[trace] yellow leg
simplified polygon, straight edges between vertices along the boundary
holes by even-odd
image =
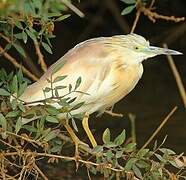
[[[79,153],[78,149],[79,145],[81,142],[74,132],[72,128],[71,128],[67,122],[66,122],[62,124],[65,126],[63,127],[65,127],[69,134],[72,139],[73,143],[74,141],[75,147],[75,157],[79,158],[77,157],[79,157]]]
[[[82,121],[82,124],[85,131],[93,147],[96,147],[97,145],[97,143],[91,131],[90,130],[88,122],[89,117],[90,116],[86,113]]]

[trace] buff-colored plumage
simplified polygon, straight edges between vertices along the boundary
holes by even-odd
[[[71,113],[75,114],[88,112],[90,114],[96,111],[103,111],[111,106],[120,100],[130,92],[135,86],[141,77],[143,72],[142,60],[161,54],[179,54],[178,52],[174,51],[150,46],[148,41],[147,41],[141,36],[134,34],[130,34],[128,35],[121,35],[110,37],[106,37],[91,39],[81,43],[76,46],[68,52],[47,70],[47,72],[35,83],[29,86],[20,98],[21,99],[26,102],[30,102],[42,100],[45,98],[43,91],[46,87],[50,87],[50,83],[47,82],[47,77],[48,79],[52,76],[52,80],[59,76],[68,75],[64,80],[54,84],[56,86],[62,85],[68,87],[69,84],[75,85],[77,78],[81,77],[82,81],[78,89],[78,90],[90,94],[73,93],[69,95],[71,98],[76,97],[77,98],[72,105],[82,102],[86,103],[80,108]],[[68,92],[68,88],[59,90],[60,97]],[[53,71],[57,68],[59,70],[52,75]],[[65,60],[66,63],[61,68],[61,65]],[[51,93],[47,93],[47,97],[51,97]],[[56,104],[52,104],[58,108],[61,108]]]

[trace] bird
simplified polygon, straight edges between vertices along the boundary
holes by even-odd
[[[48,68],[48,69],[38,81],[28,86],[24,92],[19,98],[21,100],[30,106],[41,104],[42,105],[43,100],[53,97],[63,97],[67,94],[67,98],[74,99],[74,100],[71,104],[72,107],[82,102],[84,104],[78,108],[71,111],[70,113],[74,115],[79,114],[83,114],[84,116],[82,120],[83,127],[93,147],[97,147],[97,143],[89,127],[88,123],[89,115],[95,112],[103,112],[125,97],[128,94],[132,91],[142,76],[143,72],[143,67],[142,62],[147,59],[159,55],[178,55],[183,54],[177,51],[153,46],[150,45],[149,41],[142,36],[137,34],[132,33],[125,35],[116,35],[109,37],[103,37],[93,38],[80,43],[70,50],[55,63]],[[52,86],[50,81],[57,80],[52,85],[54,89],[59,86],[72,88],[77,85],[77,80],[81,81],[78,85],[78,92],[69,93],[69,88],[60,88],[55,96],[51,91],[44,93],[45,88]],[[64,124],[76,146],[78,146],[79,140],[68,123]],[[62,108],[62,106],[55,102],[48,103],[58,109]],[[58,115],[59,120],[67,118],[65,113],[63,112]],[[64,80],[57,81],[60,77]]]

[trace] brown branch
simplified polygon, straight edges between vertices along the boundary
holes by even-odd
[[[155,9],[153,8],[147,8],[143,6],[141,8],[140,6],[140,11],[146,16],[154,23],[155,23],[157,19],[162,19],[168,21],[172,21],[176,23],[182,21],[186,20],[185,19],[185,17],[181,17],[169,16],[162,15],[152,11],[152,9]]]
[[[7,132],[5,133],[16,137],[26,141],[32,144],[33,144],[33,143],[38,145],[41,146],[42,146],[42,143],[38,141],[34,140],[24,136],[19,135],[9,131],[5,131]],[[3,131],[2,127],[1,129],[0,127],[0,132]]]
[[[173,74],[177,84],[179,91],[180,94],[185,108],[186,108],[186,93],[181,77],[177,69],[173,59],[171,55],[167,55],[167,59],[171,68]],[[169,47],[165,44],[163,44],[163,47],[167,48]]]
[[[38,171],[41,176],[41,178],[42,176],[44,180],[48,180],[48,179],[40,169],[34,162],[34,166],[32,166],[36,169],[37,173]]]
[[[149,144],[159,132],[165,124],[167,122],[177,109],[177,106],[175,106],[171,111],[165,118],[159,126],[150,137],[142,147],[141,149],[142,149],[146,148]]]
[[[61,2],[74,12],[79,16],[82,18],[85,16],[83,12],[81,11],[71,3],[69,2],[71,1],[65,0],[61,0]]]
[[[88,165],[92,165],[97,167],[101,167],[112,170],[116,172],[122,172],[125,170],[120,168],[113,168],[111,164],[105,164],[103,163],[101,164],[90,161],[85,160],[81,159],[77,159],[76,157],[65,156],[52,154],[42,153],[33,152],[33,153],[35,157],[39,156],[46,157],[54,158],[63,159],[69,161],[81,162],[82,163]],[[6,152],[8,153],[3,153],[3,156],[12,156],[19,155],[18,152]],[[30,155],[31,152],[22,152],[21,155]]]
[[[137,3],[136,7],[137,11],[136,13],[136,17],[133,23],[132,30],[131,28],[131,33],[133,33],[135,29],[141,13],[142,13],[150,19],[148,20],[150,20],[154,23],[155,23],[157,19],[162,19],[168,21],[172,21],[176,23],[182,21],[186,20],[185,19],[185,17],[181,17],[169,16],[162,15],[152,11],[153,10],[156,8],[152,7],[154,4],[155,0],[152,0],[152,1],[149,7],[145,7],[143,3],[142,4],[141,0],[138,0]]]
[[[28,66],[34,74],[40,76],[41,74],[41,73],[37,68],[31,59],[25,51],[26,55],[27,56],[22,59],[25,61],[26,65],[28,65]],[[12,42],[9,37],[5,36],[4,34],[0,33],[0,36],[9,43],[13,43]]]
[[[142,5],[142,4],[141,0],[137,0],[136,4],[136,8],[137,10],[135,19],[133,23],[133,25],[131,29],[130,33],[133,33],[136,27],[139,20],[140,14],[141,16],[141,12],[140,8]]]
[[[24,73],[30,78],[35,81],[36,81],[39,79],[27,69],[23,66],[18,63],[15,58],[14,58],[6,52],[4,50],[0,45],[0,54],[1,52],[3,56],[8,60],[16,67],[22,69],[23,73]]]
[[[41,52],[39,45],[37,41],[34,41],[34,45],[35,47],[36,53],[38,56],[38,64],[40,64],[43,71],[46,72],[47,68],[47,66],[44,60],[43,55]]]
[[[137,23],[139,20],[140,14],[141,16],[141,11],[138,10],[136,13],[136,17],[133,23],[133,25],[130,33],[133,33],[137,25]]]

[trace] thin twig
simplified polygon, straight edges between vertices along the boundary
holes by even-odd
[[[43,55],[41,52],[39,45],[37,41],[34,41],[34,45],[35,47],[36,53],[38,56],[38,64],[40,64],[43,71],[46,72],[47,68],[47,66],[44,60]]]
[[[125,169],[120,169],[114,168],[109,164],[103,164],[103,163],[101,164],[90,161],[85,160],[81,159],[77,159],[77,158],[73,156],[74,157],[67,156],[57,155],[53,154],[41,153],[34,152],[34,156],[37,156],[48,157],[62,159],[69,161],[73,161],[77,162],[77,161],[87,165],[91,165],[99,167],[104,167],[104,168],[112,170],[116,172],[123,172],[124,170]],[[13,156],[18,155],[18,152],[7,152],[9,153],[4,153],[3,156]],[[27,155],[31,153],[29,152],[23,152],[21,154],[23,155]]]
[[[16,134],[12,132],[6,131],[6,134],[8,134],[16,137],[24,140],[30,143],[34,143],[40,146],[43,144],[41,143],[40,142],[26,137]],[[2,129],[3,128],[0,128],[0,132]]]
[[[186,108],[186,93],[181,77],[177,69],[173,59],[171,55],[167,55],[167,59],[171,68],[173,74],[177,84],[179,91],[180,94],[185,108]],[[167,44],[163,44],[163,47],[168,48]]]
[[[132,143],[136,143],[136,127],[135,122],[136,116],[134,114],[130,113],[129,112],[129,116],[128,114],[131,124],[131,133]]]
[[[105,110],[104,113],[106,113],[112,116],[113,117],[123,117],[123,114],[119,113],[115,113],[111,111],[113,110]]]
[[[33,73],[36,73],[34,74],[40,76],[41,73],[35,65],[31,59],[28,55],[26,51],[25,53],[26,55],[24,56],[27,56],[23,58],[24,62],[26,63]],[[0,33],[0,36],[10,44],[14,44],[13,43],[10,38],[6,36],[2,33]]]
[[[36,81],[39,79],[27,69],[23,66],[18,63],[15,58],[14,58],[6,52],[4,50],[0,45],[0,54],[1,52],[3,56],[8,60],[16,67],[22,69],[23,73],[24,73],[33,80]]]
[[[71,1],[66,0],[62,0],[60,1],[64,4],[70,9],[74,12],[79,16],[82,18],[85,16],[83,12],[81,11],[71,3],[69,2]]]
[[[174,113],[177,109],[177,106],[175,106],[171,111],[165,118],[159,126],[150,137],[142,147],[141,149],[143,149],[147,147],[148,145],[159,132],[165,124]]]
[[[45,175],[36,164],[34,164],[34,168],[35,168],[38,173],[39,171],[39,173],[43,178],[44,180],[48,180],[48,179]]]
[[[136,17],[133,23],[133,25],[130,33],[133,33],[136,27],[137,23],[139,20],[140,14],[141,16],[141,11],[139,10],[137,10],[136,15]]]
[[[147,8],[143,6],[140,8],[141,13],[142,11],[143,13],[143,14],[149,18],[153,23],[155,23],[157,19],[162,19],[167,21],[171,21],[176,22],[174,23],[180,22],[185,20],[185,17],[181,17],[169,16],[162,15],[152,11],[153,8]]]

